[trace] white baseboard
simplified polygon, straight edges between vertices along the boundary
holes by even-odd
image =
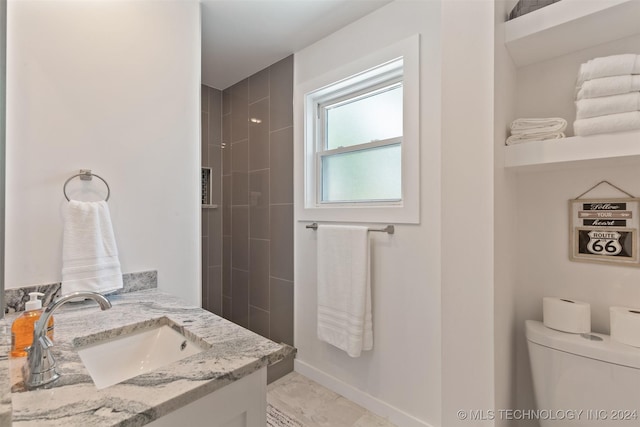
[[[434,427],[423,421],[418,419],[395,407],[348,384],[300,360],[294,359],[294,370],[325,387],[339,394],[381,417],[386,418],[398,427]]]

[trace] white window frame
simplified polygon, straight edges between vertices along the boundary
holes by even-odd
[[[379,222],[400,223],[419,223],[419,185],[420,181],[419,128],[420,85],[419,80],[419,36],[415,35],[323,75],[316,79],[299,85],[296,92],[302,95],[304,134],[304,207],[298,211],[298,219],[305,221]],[[403,90],[403,132],[401,144],[402,174],[402,200],[334,202],[323,202],[320,194],[322,184],[320,155],[326,155],[327,151],[318,144],[323,144],[322,127],[319,123],[318,112],[324,103],[344,97],[357,96],[358,91],[369,91],[371,87],[387,83],[394,79],[401,79]],[[390,141],[377,141],[363,145],[358,145],[356,149],[371,148],[375,145],[388,145]],[[351,146],[330,151],[337,154],[338,150],[355,151]]]

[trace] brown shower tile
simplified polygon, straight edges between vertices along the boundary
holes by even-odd
[[[232,130],[231,134],[232,142],[234,143],[248,138],[248,78],[237,83],[231,87],[231,95],[232,99],[231,112],[231,120]]]
[[[202,166],[208,166],[208,149],[209,127],[209,113],[203,111],[201,114],[201,154],[202,152],[201,158]]]
[[[223,299],[222,315],[225,319],[230,320],[231,320],[232,308],[232,303],[231,297],[226,297],[226,295]]]
[[[231,213],[230,209],[232,204],[231,195],[231,190],[232,176],[222,176],[222,195],[223,235],[231,235]]]
[[[220,168],[214,166],[212,167],[211,196],[212,204],[220,205],[222,202],[222,176],[220,173]],[[219,149],[215,148],[213,149],[219,151]]]
[[[250,277],[249,281],[250,289],[250,304],[264,310],[269,310],[269,241],[265,240],[260,240],[250,239],[250,250],[249,265]]]
[[[263,99],[250,106],[249,113],[250,120],[249,125],[249,171],[264,169],[269,167],[269,103],[268,99]]]
[[[216,179],[222,175],[222,157],[223,153],[219,145],[209,144],[208,147],[208,166],[213,169],[212,174],[213,174],[214,184]]]
[[[268,96],[269,96],[269,68],[265,68],[249,77],[249,104],[253,103]]]
[[[270,250],[270,276],[287,280],[293,280],[293,205],[272,205],[270,213],[270,239],[271,243]]]
[[[228,88],[222,91],[222,115],[230,114],[231,112],[231,92],[230,88]]]
[[[249,290],[248,285],[248,279],[249,273],[243,270],[233,269],[232,272],[232,313],[231,320],[243,327],[248,327],[248,294]]]
[[[226,115],[222,117],[222,142],[225,147],[222,153],[223,163],[223,174],[226,175],[230,174],[232,170],[231,167],[231,115]]]
[[[293,127],[290,127],[271,133],[270,166],[270,200],[272,204],[293,203]]]
[[[209,209],[209,236],[208,261],[208,266],[222,266],[222,239],[221,210],[217,209]]]
[[[209,87],[205,85],[201,85],[201,111],[206,112],[210,111],[209,110],[209,93],[210,89]]]
[[[202,237],[201,240],[201,272],[202,276],[201,281],[203,293],[203,301],[205,301],[205,293],[207,280],[208,268],[207,264],[208,252],[208,237]]]
[[[269,232],[270,228],[269,219],[269,203],[270,199],[269,188],[269,170],[263,170],[256,172],[251,172],[249,176],[249,196],[250,218],[250,238],[269,239]]]
[[[247,206],[249,202],[248,201],[248,182],[249,176],[248,172],[233,172],[232,179],[232,206]]]
[[[207,210],[203,208],[201,208],[201,236],[203,237],[207,237],[209,228],[208,226],[209,220],[208,222]]]
[[[202,286],[201,287],[201,299],[202,297],[201,303],[201,307],[205,310],[211,311],[208,305],[208,293],[207,274],[208,268],[207,268],[203,266],[203,269],[201,281]]]
[[[294,329],[293,331],[294,289],[293,282],[279,279],[271,277],[270,294],[271,306],[270,315],[270,339],[276,342],[283,342],[293,346]]]
[[[245,206],[241,207],[232,207],[232,267],[236,269],[248,270],[249,245],[248,232],[248,207]]]
[[[269,312],[253,306],[249,306],[249,329],[254,332],[266,338],[270,337],[269,336],[269,330],[270,316]]]
[[[210,131],[209,138],[209,143],[212,144],[219,145],[222,140],[222,92],[219,90],[211,88],[210,91],[210,118],[209,127]]]
[[[272,131],[281,129],[293,125],[293,55],[292,55],[274,64],[270,68],[270,130]]]
[[[231,172],[248,172],[248,152],[249,144],[248,140],[243,140],[245,141],[238,142],[232,145],[230,148],[232,156],[231,157]]]
[[[222,291],[224,296],[231,297],[231,258],[232,250],[231,252],[232,243],[231,236],[224,236],[222,240],[223,257],[222,274]]]
[[[207,288],[208,289],[207,296],[207,309],[212,312],[218,315],[222,315],[222,268],[218,265],[217,267],[208,267]]]

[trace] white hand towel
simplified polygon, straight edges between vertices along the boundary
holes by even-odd
[[[607,77],[590,80],[583,83],[581,87],[576,88],[577,92],[576,97],[577,100],[607,96],[622,94],[632,92],[640,91],[640,75],[624,75],[620,76]]]
[[[633,92],[623,94],[576,101],[576,119],[582,119],[620,113],[636,111],[640,111],[640,92]]]
[[[629,131],[640,129],[640,111],[635,111],[633,112],[628,112],[584,119],[576,120],[574,123],[574,130],[576,135],[583,136],[606,133]]]
[[[565,138],[565,134],[561,132],[559,133],[547,133],[543,134],[523,135],[513,135],[507,138],[506,145],[514,145],[527,142],[536,141],[553,140],[558,139]]]
[[[123,287],[122,275],[115,238],[113,230],[108,206],[105,201],[93,202],[83,202],[72,200],[67,205],[64,222],[63,247],[62,290],[64,294],[79,291],[92,291],[103,293],[114,291]]]
[[[621,55],[615,55],[604,57],[595,58],[580,66],[577,82],[577,86],[581,86],[583,82],[598,78],[623,75],[629,75],[640,74],[640,56],[633,54],[623,54]]]
[[[566,129],[567,121],[561,118],[520,118],[522,119],[517,119],[512,122],[510,127],[512,135],[522,134],[520,135],[533,134],[556,133],[562,132]]]
[[[317,328],[318,338],[346,351],[350,357],[359,357],[362,350],[371,350],[373,346],[370,279],[369,270],[369,240],[367,227],[356,227],[319,225],[318,230],[317,257],[317,273],[318,319]]]

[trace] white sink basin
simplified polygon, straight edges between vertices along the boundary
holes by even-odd
[[[102,389],[159,368],[203,351],[203,347],[168,325],[158,325],[115,338],[97,342],[79,349],[78,353],[98,389]]]

